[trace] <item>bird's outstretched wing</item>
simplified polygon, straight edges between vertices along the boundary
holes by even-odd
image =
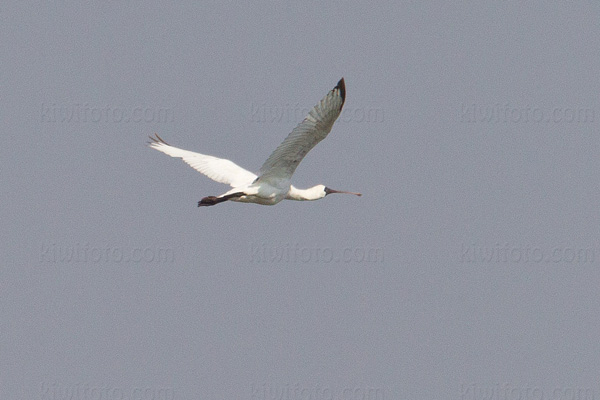
[[[170,145],[156,134],[155,137],[150,137],[151,141],[149,146],[172,157],[179,158],[196,170],[211,179],[217,182],[231,185],[233,188],[252,183],[257,177],[255,174],[242,168],[236,164],[229,160],[193,152],[177,148]]]
[[[334,123],[340,114],[345,100],[345,85],[343,77],[332,90],[315,106],[311,110],[305,118],[287,137],[268,158],[260,169],[259,180],[266,180],[272,178],[290,178],[299,164],[309,151],[318,143],[326,137],[331,130]]]

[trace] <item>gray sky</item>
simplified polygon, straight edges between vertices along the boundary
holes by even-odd
[[[1,206],[0,399],[485,399],[542,399],[600,398],[599,286],[600,244],[599,130],[600,4],[587,1],[516,1],[407,2],[253,3],[191,2],[187,4],[136,2],[22,2],[0,5],[1,71],[0,122],[4,141],[0,148]],[[301,189],[321,183],[337,189],[363,192],[363,197],[333,195],[317,202],[283,202],[274,207],[232,203],[198,209],[197,200],[229,190],[174,159],[146,147],[147,136],[156,133],[175,146],[227,158],[254,172],[310,108],[344,76],[347,87],[346,110],[328,137],[307,156],[292,180]]]

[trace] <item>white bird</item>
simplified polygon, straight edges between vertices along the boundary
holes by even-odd
[[[229,160],[214,157],[181,149],[171,146],[156,134],[151,139],[149,146],[172,157],[180,158],[191,167],[215,181],[230,185],[233,189],[219,196],[206,196],[198,202],[198,207],[214,205],[228,200],[266,205],[275,205],[284,199],[303,201],[317,200],[333,193],[342,193],[362,196],[358,193],[334,190],[320,184],[307,189],[299,189],[291,185],[291,178],[300,162],[313,147],[327,136],[341,112],[345,99],[345,85],[343,77],[338,83],[309,113],[305,118],[276,149],[263,164],[258,175],[244,169]]]

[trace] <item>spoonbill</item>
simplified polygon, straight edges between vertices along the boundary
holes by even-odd
[[[299,189],[291,185],[291,178],[300,162],[313,147],[327,136],[341,112],[345,99],[345,85],[343,77],[337,84],[318,104],[313,107],[305,118],[276,149],[263,164],[258,175],[246,170],[229,160],[185,150],[170,145],[156,134],[151,139],[149,146],[172,157],[179,158],[196,170],[214,181],[230,185],[232,189],[221,195],[204,197],[198,203],[198,207],[215,205],[229,200],[238,202],[253,203],[264,205],[274,205],[285,199],[289,200],[306,201],[317,200],[334,193],[341,193],[361,196],[360,193],[335,190],[320,184],[307,189]]]

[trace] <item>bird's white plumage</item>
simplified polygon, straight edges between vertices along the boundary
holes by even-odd
[[[258,176],[248,171],[229,160],[185,150],[169,145],[157,135],[150,138],[154,141],[148,145],[153,148],[162,152],[172,157],[180,158],[186,163],[199,172],[205,175],[209,178],[217,182],[227,184],[233,187],[237,187],[252,183]]]
[[[328,135],[335,121],[340,115],[345,99],[345,85],[343,77],[335,87],[313,108],[305,118],[274,151],[261,167],[259,176],[240,167],[232,161],[181,149],[170,145],[157,135],[151,138],[150,147],[176,158],[180,158],[193,168],[215,181],[231,185],[233,189],[219,196],[209,196],[202,199],[197,206],[210,206],[227,200],[268,205],[274,205],[284,199],[295,200],[317,200],[331,193],[345,193],[361,196],[357,193],[333,190],[320,184],[308,189],[297,189],[290,184],[291,178],[298,165],[310,150]]]

